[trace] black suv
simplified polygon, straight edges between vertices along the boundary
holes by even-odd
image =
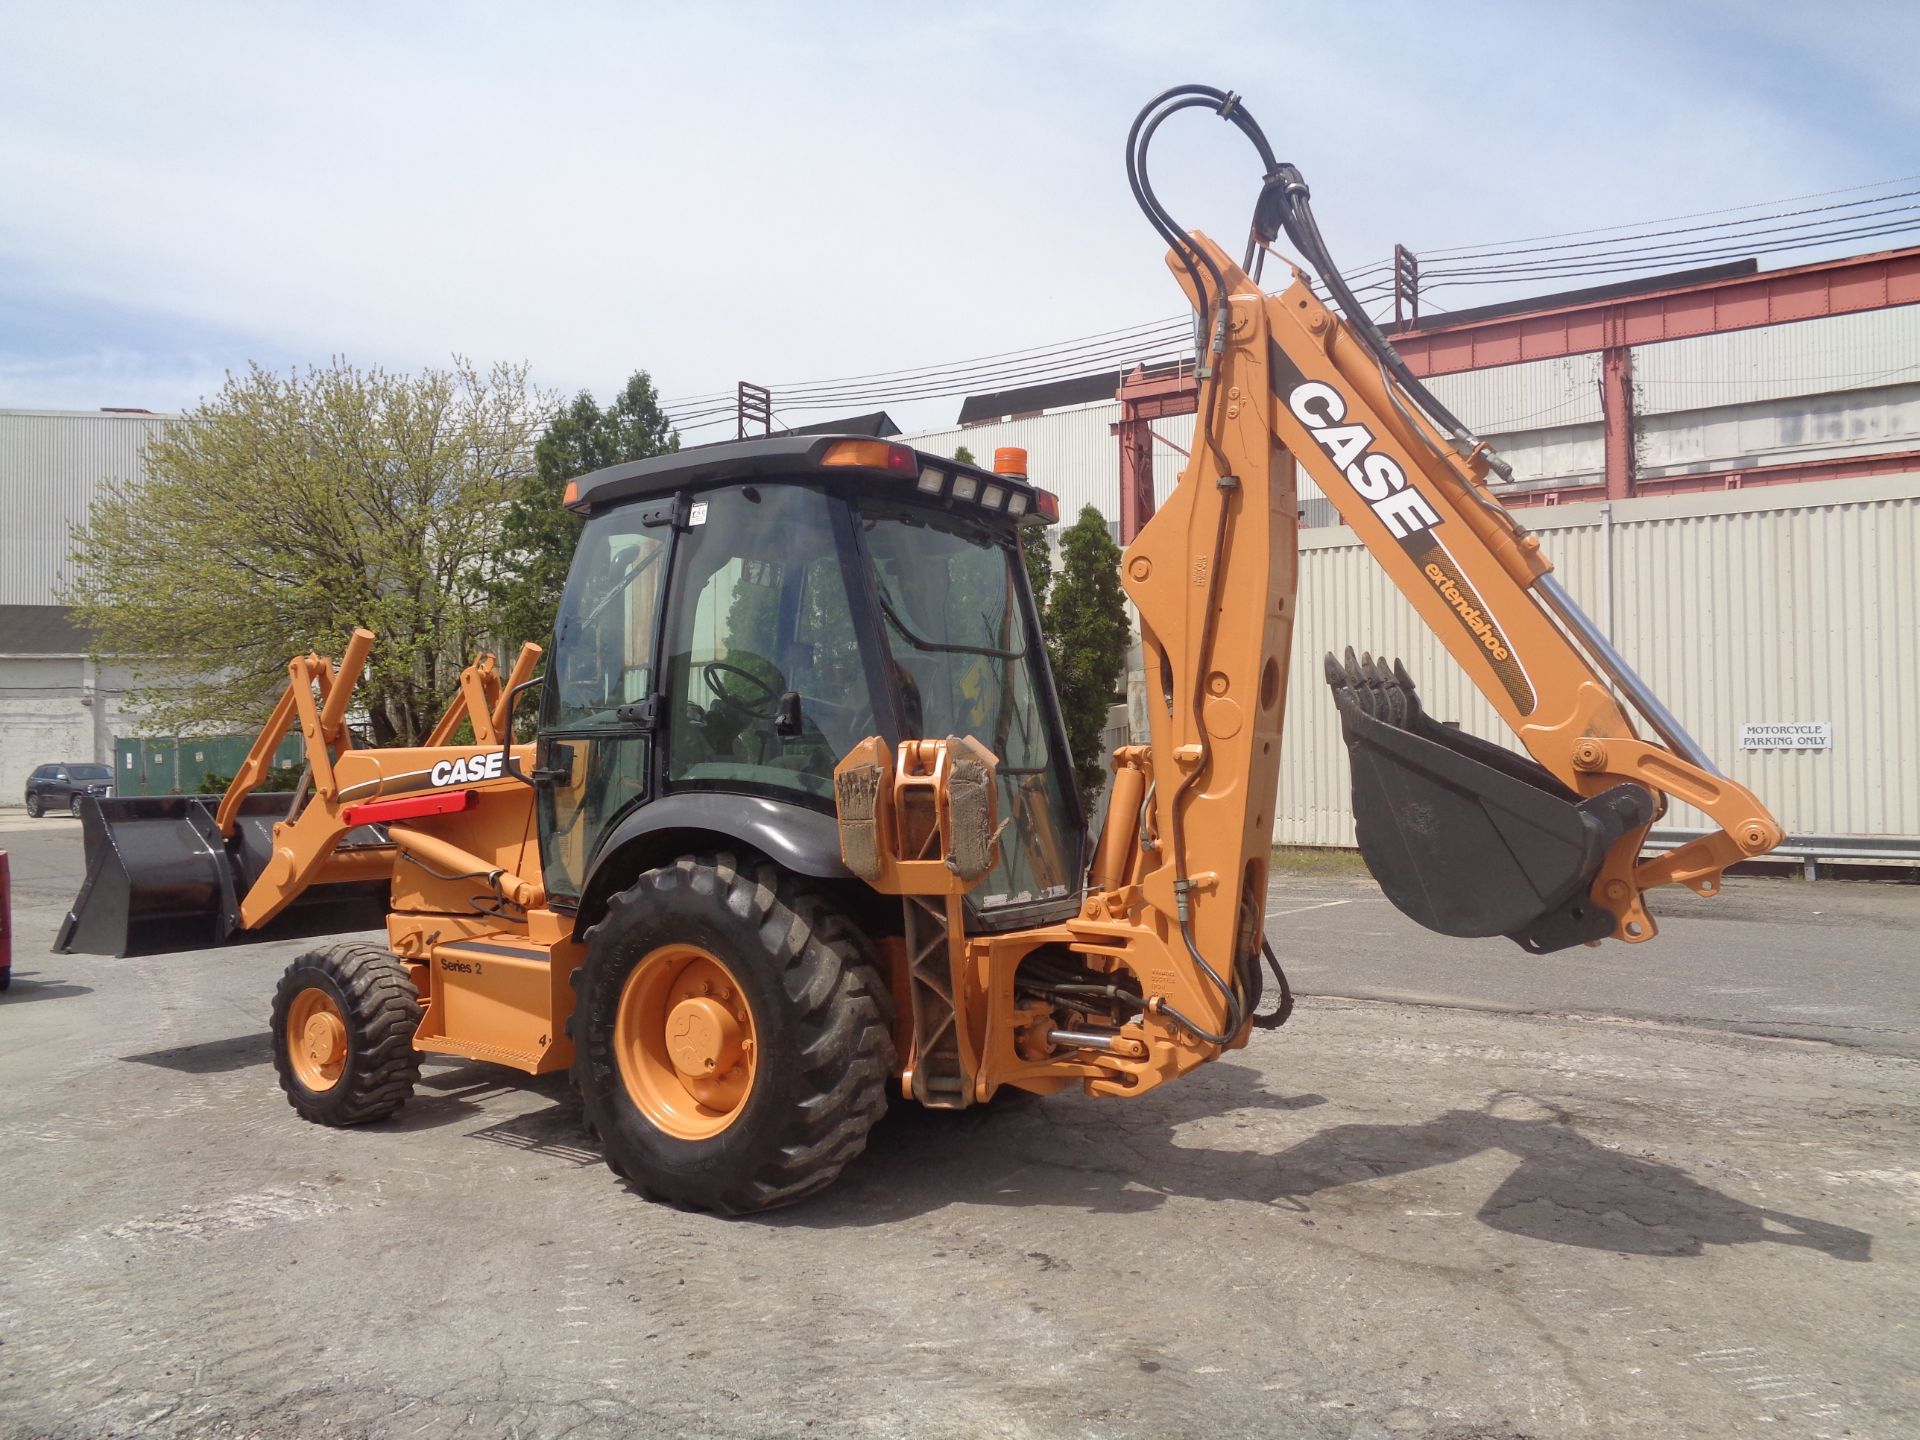
[[[29,816],[37,818],[50,811],[63,811],[78,816],[79,799],[83,794],[106,798],[113,794],[113,771],[108,765],[91,763],[44,764],[32,772],[26,783],[25,804]]]

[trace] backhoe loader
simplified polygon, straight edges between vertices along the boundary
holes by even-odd
[[[1350,757],[1357,844],[1390,899],[1421,924],[1448,935],[1507,937],[1531,952],[1655,936],[1644,892],[1673,882],[1712,895],[1726,866],[1778,845],[1782,831],[1754,795],[1722,776],[1561,587],[1540,545],[1489,488],[1505,466],[1407,371],[1326,256],[1305,185],[1230,92],[1187,85],[1156,98],[1128,136],[1128,176],[1196,316],[1202,386],[1193,452],[1170,498],[1124,552],[1123,583],[1140,616],[1151,739],[1115,750],[1104,825],[1089,836],[1021,557],[1019,529],[1057,518],[1016,452],[983,469],[871,437],[784,435],[693,448],[579,476],[564,500],[585,521],[548,652],[528,645],[505,676],[483,655],[424,745],[367,749],[349,731],[350,696],[375,639],[357,630],[337,663],[310,654],[291,661],[289,688],[225,797],[88,802],[88,878],[57,945],[107,953],[185,916],[206,942],[257,929],[326,886],[386,885],[385,943],[324,946],[290,964],[271,1007],[275,1064],[294,1110],[330,1126],[377,1120],[405,1103],[425,1055],[467,1056],[538,1075],[568,1069],[609,1165],[645,1194],[686,1206],[753,1212],[819,1191],[862,1149],[890,1094],[934,1108],[977,1106],[1004,1089],[1137,1097],[1239,1046],[1292,1003],[1263,927],[1296,582],[1296,462],[1315,481],[1519,739],[1524,755],[1430,719],[1405,668],[1351,652],[1325,667]],[[1159,125],[1184,109],[1212,110],[1253,142],[1263,173],[1244,259],[1176,225],[1153,193],[1145,158]],[[1640,857],[1645,833],[1671,798],[1699,807],[1719,828],[1659,858]],[[295,795],[254,793],[282,736],[298,726],[309,769]],[[1270,294],[1259,283],[1263,261],[1283,233],[1306,266]],[[1281,982],[1276,1009],[1258,1013],[1268,970]]]

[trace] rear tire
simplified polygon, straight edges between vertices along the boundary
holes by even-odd
[[[272,1014],[273,1053],[280,1083],[294,1109],[306,1120],[331,1126],[348,1126],[386,1118],[407,1102],[419,1077],[420,1055],[412,1046],[422,1010],[406,964],[387,950],[365,943],[322,947],[293,960],[277,985]]]
[[[567,1030],[577,1047],[572,1075],[588,1123],[612,1169],[651,1199],[739,1215],[791,1203],[824,1188],[864,1148],[897,1068],[889,1027],[891,999],[869,943],[826,900],[768,862],[743,871],[729,854],[679,860],[641,875],[586,935],[587,955],[573,976],[577,1002]],[[683,1048],[689,1026],[706,1036],[720,1062],[719,1083],[700,1074],[702,1052]],[[745,1024],[730,1024],[710,998],[746,1015]]]
[[[42,817],[43,809],[41,798],[36,794],[31,794],[26,797],[26,810],[29,818],[37,819]]]

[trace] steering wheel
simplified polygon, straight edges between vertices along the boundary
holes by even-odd
[[[770,720],[776,718],[781,691],[773,684],[743,667],[722,661],[709,661],[702,665],[703,677],[708,687],[725,706],[739,714],[755,719]],[[720,679],[721,674],[733,676],[752,689],[750,694],[738,694],[728,688]]]

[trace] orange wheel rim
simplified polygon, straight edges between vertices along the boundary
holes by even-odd
[[[630,1100],[657,1128],[679,1139],[700,1140],[720,1134],[738,1118],[751,1094],[757,1063],[757,1040],[752,1011],[734,974],[709,952],[692,945],[668,945],[652,951],[640,960],[624,984],[615,1020],[613,1049]]]
[[[316,986],[299,992],[289,1010],[285,1030],[288,1053],[295,1076],[307,1090],[318,1093],[333,1089],[345,1071],[348,1048],[348,1032],[345,1014],[330,992]]]

